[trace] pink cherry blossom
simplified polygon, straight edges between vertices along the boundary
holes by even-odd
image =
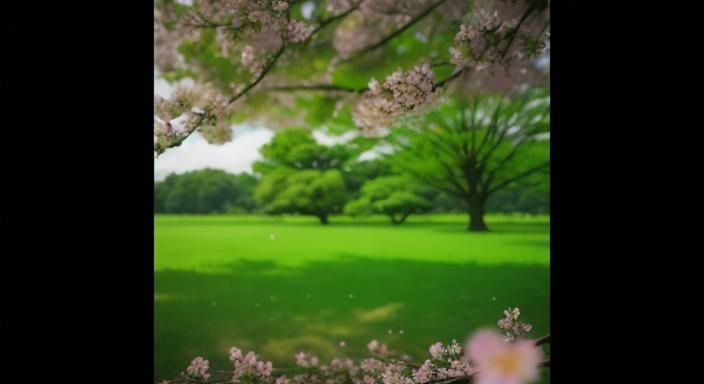
[[[444,347],[442,343],[440,342],[436,342],[436,343],[430,346],[429,351],[431,355],[434,359],[441,359],[444,352]]]
[[[465,348],[466,356],[478,369],[476,384],[520,384],[529,382],[538,378],[538,365],[543,357],[542,350],[534,345],[534,341],[524,340],[513,343],[507,343],[497,332],[490,330],[481,330],[474,334],[468,341]]]
[[[187,368],[186,370],[186,374],[193,377],[202,378],[207,381],[210,376],[208,372],[209,366],[209,361],[204,359],[204,358],[199,356],[195,358]]]

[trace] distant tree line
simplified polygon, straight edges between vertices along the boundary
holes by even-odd
[[[338,204],[342,207],[334,212],[358,216],[373,214],[386,214],[393,223],[401,224],[409,215],[416,213],[462,213],[466,211],[465,203],[460,199],[413,182],[406,176],[394,174],[390,165],[382,159],[356,162],[340,174],[344,179],[331,182],[340,184],[338,190],[343,196]],[[276,205],[265,210],[254,196],[261,178],[248,173],[231,174],[224,171],[208,168],[179,174],[170,174],[163,180],[155,183],[154,204],[155,213],[184,214],[238,213],[276,213]],[[548,191],[525,186],[517,186],[497,193],[487,202],[487,212],[544,214],[549,212],[549,196]],[[306,174],[288,182],[295,185],[307,184]],[[291,210],[279,208],[279,212],[304,213],[293,206],[288,206]],[[319,184],[329,185],[330,181],[320,179]],[[312,182],[310,188],[317,188]],[[268,189],[272,186],[265,186],[261,189]],[[288,198],[284,195],[280,200]]]
[[[155,183],[154,198],[154,208],[156,213],[190,214],[233,213],[249,213],[256,212],[259,206],[255,200],[253,193],[258,182],[255,176],[245,173],[234,175],[221,170],[209,169],[204,169],[180,174],[170,174],[164,180]]]

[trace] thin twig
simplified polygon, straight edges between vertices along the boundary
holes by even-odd
[[[447,0],[439,0],[414,17],[400,28],[375,43],[368,46],[358,51],[356,51],[354,56],[348,57],[339,61],[342,62],[346,62],[354,60],[369,52],[374,50],[384,45],[408,29],[416,23],[430,14],[433,10],[446,1]]]
[[[547,335],[542,337],[536,340],[535,343],[536,346],[539,346],[546,343],[550,343],[551,339],[551,335],[549,334]]]
[[[360,2],[354,6],[342,13],[324,20],[312,31],[311,35],[313,35],[323,28],[330,24],[347,16],[351,13],[358,9]]]
[[[298,90],[307,91],[314,91],[318,90],[323,91],[338,91],[354,93],[361,93],[367,90],[367,88],[354,88],[341,86],[333,84],[311,84],[309,85],[301,84],[299,85],[290,85],[274,86],[263,88],[262,91],[300,91]]]
[[[505,57],[517,34],[521,26],[528,16],[536,10],[533,6],[529,6],[522,16],[515,28],[511,30],[509,39],[505,48],[501,56],[501,60]]]
[[[228,104],[232,103],[248,92],[248,91],[254,87],[272,70],[276,63],[283,53],[286,46],[282,45],[279,49],[274,55],[267,65],[261,72],[257,78],[247,86],[235,95],[229,99]]]

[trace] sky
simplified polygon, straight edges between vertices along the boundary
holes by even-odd
[[[205,168],[212,168],[224,170],[231,173],[250,172],[252,163],[260,158],[259,148],[270,141],[273,136],[273,131],[260,127],[244,125],[233,127],[233,141],[220,145],[209,144],[200,134],[193,134],[178,147],[169,149],[154,160],[154,177],[156,181],[163,180],[169,173],[180,173]]]

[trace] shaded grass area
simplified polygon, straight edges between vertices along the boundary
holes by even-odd
[[[373,337],[387,343],[392,349],[410,354],[417,362],[426,359],[428,346],[436,341],[463,340],[470,331],[482,326],[493,327],[507,306],[520,306],[525,320],[535,325],[534,336],[541,336],[549,331],[549,300],[548,225],[546,221],[493,223],[496,231],[485,234],[466,234],[453,220],[416,222],[397,227],[380,222],[351,222],[324,227],[297,218],[293,220],[220,217],[158,217],[156,238],[155,345],[155,381],[170,377],[183,370],[193,357],[201,355],[209,359],[214,369],[230,369],[226,351],[232,346],[255,351],[279,367],[293,367],[295,351],[304,350],[317,354],[324,361],[335,356],[360,357],[366,355],[366,345]]]

